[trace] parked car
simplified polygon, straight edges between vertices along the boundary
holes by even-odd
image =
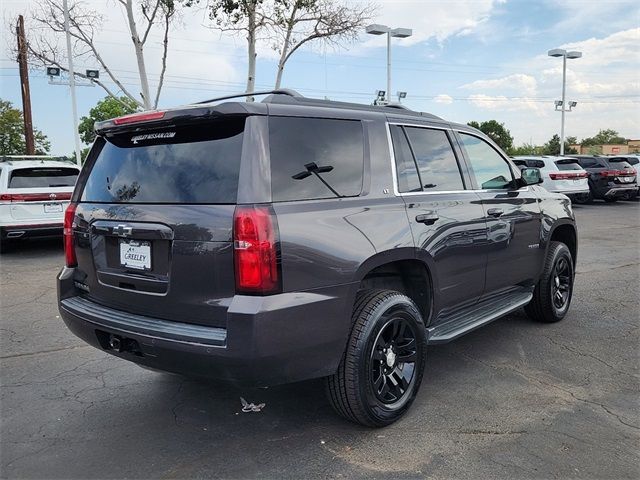
[[[608,161],[613,164],[617,164],[621,162],[625,162],[631,166],[635,170],[636,174],[636,182],[638,182],[640,177],[640,157],[632,155],[627,155],[623,156],[608,157]],[[640,187],[639,185],[635,192],[628,194],[627,198],[629,199],[640,198]]]
[[[55,236],[62,236],[64,211],[68,205],[80,169],[72,163],[47,156],[1,156],[0,161],[0,251],[5,251],[10,244],[19,240],[36,237]]]
[[[515,156],[512,161],[520,168],[538,168],[541,173],[543,181],[542,186],[551,192],[561,193],[567,195],[571,200],[585,201],[589,193],[588,174],[578,163],[576,159],[564,157],[550,156]]]
[[[571,158],[576,158],[581,166],[589,173],[589,185],[590,191],[587,201],[591,201],[594,199],[602,199],[606,202],[614,202],[621,198],[625,198],[630,194],[634,194],[637,190],[636,172],[630,165],[625,162],[612,162],[606,157],[600,156],[578,155],[572,155]]]
[[[371,106],[310,99],[288,90],[278,90],[259,103],[209,101],[176,109],[139,113],[96,124],[96,138],[65,215],[65,265],[58,277],[59,310],[69,329],[92,346],[145,367],[251,385],[264,386],[324,377],[329,401],[341,416],[367,426],[384,426],[397,420],[412,404],[425,370],[427,345],[447,342],[520,308],[542,323],[563,320],[571,303],[577,247],[576,227],[569,198],[543,189],[538,169],[519,170],[489,138],[467,125],[450,123],[432,115],[393,107]]]

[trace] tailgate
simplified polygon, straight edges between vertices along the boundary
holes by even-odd
[[[98,139],[89,157],[88,173],[79,186],[75,233],[77,263],[76,286],[94,302],[123,311],[169,320],[220,327],[226,327],[226,310],[235,292],[232,234],[245,121],[237,117],[192,125],[121,133]]]

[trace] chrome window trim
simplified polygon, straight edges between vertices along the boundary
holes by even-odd
[[[439,191],[428,192],[424,191],[418,192],[399,192],[398,187],[398,180],[397,175],[395,154],[390,129],[391,125],[441,130],[448,132],[453,132],[453,129],[446,127],[432,126],[398,122],[386,122],[387,137],[390,154],[394,196],[398,197],[411,196],[436,195],[448,194],[501,192],[510,191],[507,189],[467,189],[461,190]],[[519,191],[529,191],[529,186],[516,190]],[[473,135],[482,140],[481,136]],[[467,133],[463,131],[458,131],[461,133]],[[504,157],[497,152],[503,159]]]

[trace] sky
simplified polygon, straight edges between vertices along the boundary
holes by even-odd
[[[429,112],[455,122],[494,120],[505,123],[518,145],[525,143],[542,144],[560,130],[560,112],[555,111],[553,102],[561,96],[563,60],[547,56],[548,49],[561,48],[582,51],[583,58],[567,61],[567,100],[579,102],[576,108],[566,115],[566,134],[579,139],[595,135],[600,129],[611,128],[628,138],[640,139],[640,2],[625,0],[377,0],[378,9],[372,23],[413,29],[412,37],[392,40],[392,92],[407,91],[406,105],[411,109]],[[243,91],[246,81],[246,39],[209,28],[206,13],[200,8],[185,9],[171,29],[167,76],[159,107],[169,107]],[[386,39],[363,33],[357,40],[338,48],[317,44],[301,48],[291,57],[285,69],[282,87],[292,88],[309,97],[371,103],[376,90],[386,88]],[[74,150],[73,127],[69,87],[50,84],[41,68],[30,71],[31,93],[34,125],[50,138],[53,154],[69,154]],[[127,89],[139,91],[135,58],[124,14],[116,0],[87,0],[83,3],[102,14],[96,48]],[[3,27],[0,40],[0,97],[22,108],[17,64],[9,49],[15,41],[11,29]],[[257,88],[273,89],[278,59],[266,40],[258,47]],[[8,25],[17,14],[23,14],[28,35],[34,26],[32,15],[37,0],[2,0],[3,25]],[[161,66],[161,32],[153,30],[144,54],[153,89]],[[78,87],[78,116],[84,116],[106,93],[99,87]],[[77,62],[77,69],[98,68],[97,63],[88,59]],[[362,5],[361,0],[337,0],[353,6]]]

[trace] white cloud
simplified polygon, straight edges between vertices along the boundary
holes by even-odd
[[[537,88],[537,81],[533,76],[526,74],[515,74],[496,79],[478,80],[461,86],[460,88],[471,90],[495,90],[504,92],[506,90],[513,90],[524,95],[535,95]]]
[[[376,2],[381,6],[375,22],[396,27],[413,28],[413,35],[405,39],[394,39],[394,43],[400,46],[409,46],[432,39],[442,42],[448,38],[457,35],[467,35],[473,32],[477,26],[487,21],[496,5],[504,3],[506,0],[458,0],[452,3],[423,1],[419,2],[401,2],[397,0],[384,0]],[[363,38],[365,47],[378,46],[383,46],[387,40],[383,36],[375,37],[368,35],[369,39]]]
[[[452,103],[453,103],[453,98],[450,96],[446,94],[440,94],[433,98],[433,102],[448,105]]]

